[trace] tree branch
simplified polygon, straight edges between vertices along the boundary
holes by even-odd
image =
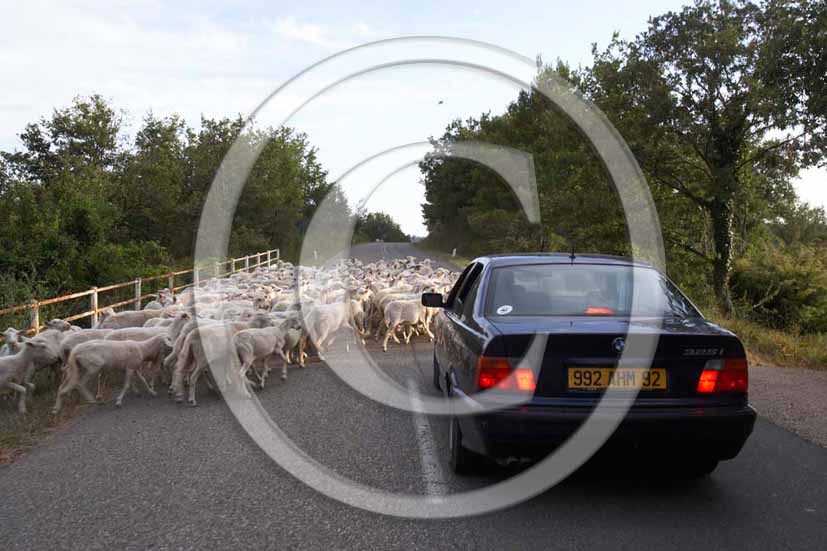
[[[684,241],[673,237],[667,234],[664,234],[664,239],[669,242],[697,256],[707,262],[713,265],[714,261],[711,257],[700,251]]]

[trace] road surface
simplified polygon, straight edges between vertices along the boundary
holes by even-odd
[[[751,549],[824,549],[827,538],[827,451],[761,419],[740,457],[722,464],[710,478],[693,482],[652,483],[638,477],[626,479],[608,474],[610,470],[588,469],[521,505],[479,517],[435,521],[400,519],[351,508],[309,489],[274,463],[247,437],[220,398],[204,389],[196,409],[173,403],[164,398],[129,397],[120,411],[109,404],[89,408],[16,462],[0,468],[0,549],[280,549],[612,549]],[[342,382],[324,364],[316,363],[303,370],[292,367],[286,384],[273,378],[259,398],[283,430],[312,457],[344,476],[384,490],[422,494],[455,492],[505,479],[511,473],[496,468],[471,481],[451,475],[446,463],[447,425],[444,419],[418,416],[376,404]],[[400,381],[418,381],[420,393],[435,393],[431,386],[431,344],[419,341],[411,346],[394,346],[385,354],[372,342],[367,346],[384,370]],[[363,260],[423,254],[407,244],[371,244],[358,247],[353,254]]]

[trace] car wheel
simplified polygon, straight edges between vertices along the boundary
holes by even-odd
[[[480,461],[480,456],[464,447],[462,443],[462,433],[457,418],[452,418],[450,424],[449,436],[450,466],[453,472],[459,475],[472,475],[478,470]]]
[[[435,355],[434,357],[433,364],[433,384],[437,390],[441,391],[440,379],[440,375],[438,366]]]

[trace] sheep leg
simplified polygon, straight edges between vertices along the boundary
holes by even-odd
[[[241,363],[239,370],[239,376],[242,382],[247,379],[247,375],[253,364],[253,352],[247,345],[242,345],[238,347],[237,353]]]
[[[313,337],[309,337],[311,342],[316,349],[318,357],[320,361],[325,361],[322,350],[322,344],[327,336],[326,333],[324,333],[317,338],[319,339],[314,339]]]
[[[187,401],[190,406],[197,406],[196,397],[196,390],[198,379],[203,369],[199,363],[192,372],[189,379],[190,383],[188,391],[189,396]]]
[[[99,372],[88,372],[80,378],[74,386],[76,387],[83,396],[86,401],[90,403],[99,403],[99,399],[92,395],[87,386],[87,383],[90,378],[96,374],[99,374]]]
[[[124,397],[127,391],[130,387],[132,382],[132,375],[134,370],[128,367],[126,370],[124,382],[122,389],[115,401],[116,407],[121,407],[123,402]]]
[[[258,369],[254,368],[253,370],[259,382],[259,386],[260,390],[263,390],[265,386],[265,382],[269,372],[267,361],[268,357],[263,358],[265,359],[260,360]]]
[[[277,352],[281,357],[283,361],[282,364],[282,369],[281,380],[287,380],[288,363],[288,357],[281,348],[277,348]]]
[[[97,384],[97,388],[95,398],[96,401],[101,401],[103,396],[102,381],[102,373],[98,373]]]
[[[57,414],[61,408],[64,395],[71,391],[75,387],[77,375],[75,371],[70,367],[67,371],[64,379],[58,389],[55,403],[52,409],[52,414]]]
[[[27,391],[25,387],[15,383],[11,382],[7,382],[6,385],[19,393],[18,402],[18,413],[22,415],[27,414],[26,405],[26,399]]]
[[[182,347],[182,355],[178,358],[172,374],[172,381],[170,385],[169,392],[170,395],[174,395],[177,402],[183,401],[184,393],[184,372],[195,358],[191,345],[186,348]]]
[[[383,349],[386,353],[387,351],[387,345],[388,341],[393,334],[394,334],[397,327],[397,326],[396,322],[391,326],[389,326],[385,334],[385,336],[383,344]],[[398,339],[397,342],[399,342]]]
[[[136,374],[138,378],[143,384],[147,390],[150,395],[154,397],[158,395],[154,389],[154,385],[151,385],[145,378],[140,371],[137,371]]]
[[[400,324],[397,321],[394,325],[394,327],[395,327],[393,331],[391,331],[391,336],[393,339],[397,344],[401,344],[400,340],[398,339],[397,332],[399,329]]]

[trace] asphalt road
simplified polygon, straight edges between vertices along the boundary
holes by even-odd
[[[270,460],[242,430],[221,399],[203,389],[197,409],[169,402],[166,398],[128,397],[122,410],[109,404],[91,407],[19,460],[0,469],[0,549],[499,549],[820,549],[827,543],[827,451],[761,419],[740,457],[722,464],[710,478],[693,482],[652,482],[643,477],[622,477],[605,468],[588,468],[542,494],[513,508],[477,517],[435,521],[401,519],[368,512],[338,503],[303,485]],[[343,476],[385,490],[419,494],[455,492],[505,479],[513,473],[496,468],[471,481],[451,475],[446,462],[447,423],[441,418],[426,418],[376,404],[345,384],[323,364],[315,363],[305,369],[291,368],[288,382],[275,380],[258,396],[272,417],[305,452]],[[431,345],[424,341],[383,353],[374,343],[367,347],[384,370],[399,381],[418,381],[420,393],[430,393]],[[423,254],[406,244],[371,244],[357,248],[355,256],[365,259]]]

